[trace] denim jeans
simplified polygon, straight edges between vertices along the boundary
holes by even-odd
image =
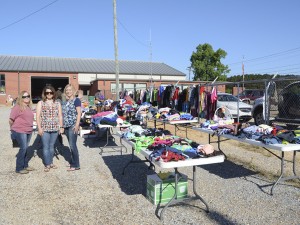
[[[54,146],[57,139],[58,133],[59,132],[47,132],[45,131],[41,137],[43,146],[43,154],[44,164],[45,166],[49,166],[49,165],[53,164],[54,150]]]
[[[32,134],[20,133],[13,131],[12,130],[12,135],[17,141],[20,146],[19,152],[17,153],[16,158],[16,172],[18,172],[28,167],[28,163],[29,159],[27,154],[27,150]]]
[[[65,133],[67,137],[69,144],[71,152],[70,167],[76,168],[80,168],[79,158],[79,154],[76,142],[77,142],[77,140],[78,134],[76,133],[74,134],[73,126],[71,127],[65,128]]]
[[[186,112],[188,113],[189,111],[189,102],[184,102],[183,105],[183,110],[181,111]]]

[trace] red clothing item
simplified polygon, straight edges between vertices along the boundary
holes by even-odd
[[[179,98],[179,88],[176,88],[173,96],[172,100],[178,100]]]
[[[21,109],[19,105],[17,105],[13,107],[10,114],[10,119],[13,120],[13,125],[12,123],[11,130],[12,130],[19,133],[24,133],[28,134],[32,133],[33,129],[33,125],[34,115],[32,110],[28,107],[23,111],[21,111]]]

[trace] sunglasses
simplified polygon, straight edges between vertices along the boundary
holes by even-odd
[[[30,95],[25,95],[27,96],[22,96],[22,99],[29,98],[30,98]]]
[[[48,91],[44,92],[46,96],[47,95],[49,94],[53,95],[55,93],[51,92],[53,91],[47,92]]]

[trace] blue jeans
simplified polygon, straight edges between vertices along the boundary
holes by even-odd
[[[59,132],[47,132],[45,131],[41,137],[43,146],[43,154],[44,164],[45,166],[49,166],[49,165],[53,164],[54,148],[55,143],[57,139],[58,133]]]
[[[184,102],[183,105],[183,110],[181,111],[186,112],[188,113],[189,111],[189,102]]]
[[[71,152],[70,167],[76,168],[80,168],[79,158],[79,154],[76,142],[77,142],[77,140],[78,134],[76,133],[74,134],[73,126],[71,127],[65,128],[65,133],[67,137],[69,144]]]
[[[20,146],[20,147],[19,151],[16,156],[16,172],[18,172],[28,167],[28,165],[29,159],[27,154],[27,150],[32,134],[20,133],[13,131],[12,130],[12,135],[17,141]]]

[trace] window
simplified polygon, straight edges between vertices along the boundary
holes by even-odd
[[[134,91],[134,84],[130,84],[124,83],[123,86],[124,86],[124,90],[130,91]]]
[[[143,84],[135,84],[135,89],[138,90],[143,90],[147,89],[147,87],[145,83],[141,83]]]
[[[147,86],[146,83],[142,84],[132,84],[124,83],[120,83],[119,86],[119,91],[125,90],[129,91],[142,90],[146,90]],[[111,83],[111,93],[116,93],[116,83]]]
[[[111,93],[116,93],[116,83],[111,83]],[[119,87],[120,89],[120,85],[119,83]]]
[[[0,75],[0,94],[5,94],[6,93],[5,86],[5,75],[1,74]]]

